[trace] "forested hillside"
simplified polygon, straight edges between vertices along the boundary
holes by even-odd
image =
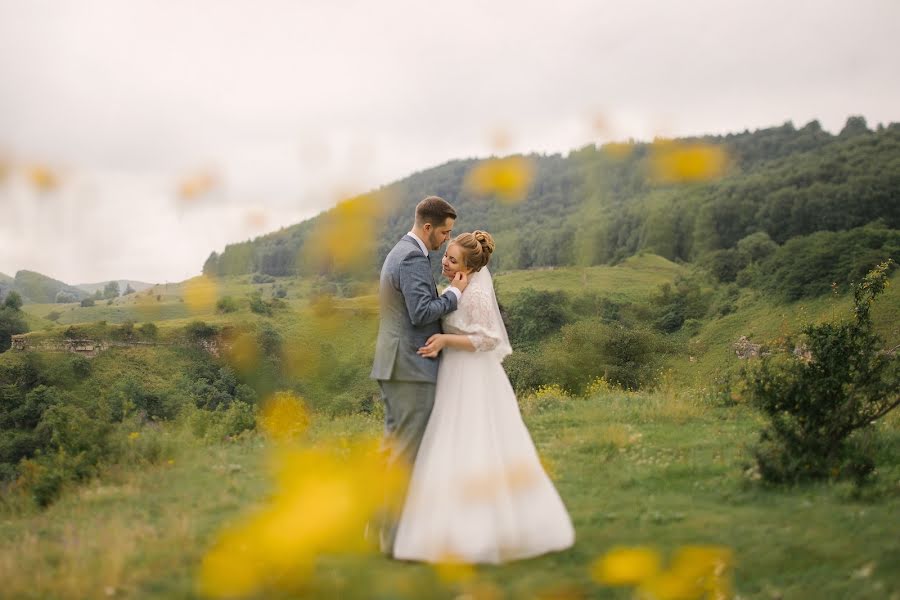
[[[89,296],[86,292],[78,288],[33,271],[22,270],[17,272],[13,281],[12,288],[21,294],[25,300],[40,303],[71,302],[78,301]]]
[[[896,229],[900,228],[900,123],[870,131],[861,117],[851,117],[839,135],[827,133],[816,120],[797,130],[791,123],[752,132],[678,140],[666,143],[711,145],[723,149],[728,163],[722,177],[696,183],[662,183],[650,176],[653,154],[660,142],[588,146],[565,155],[529,155],[535,178],[521,202],[494,202],[478,196],[465,186],[466,176],[481,160],[455,160],[384,187],[372,196],[383,203],[384,214],[372,215],[378,242],[370,260],[374,269],[396,239],[408,230],[415,202],[432,193],[449,199],[458,209],[457,232],[480,228],[491,230],[498,242],[494,268],[504,270],[548,266],[614,264],[641,251],[653,252],[671,260],[706,264],[722,282],[733,281],[745,270],[743,283],[775,288],[791,299],[821,290],[787,290],[770,271],[805,270],[810,260],[815,264],[831,263],[836,248],[854,246],[864,237],[869,251],[842,258],[842,267],[812,274],[842,283],[896,253]],[[327,273],[328,267],[308,259],[316,228],[329,213],[254,240],[227,246],[221,254],[213,252],[204,266],[205,274],[232,275],[259,272],[275,275]],[[804,248],[804,265],[789,265],[795,249]],[[818,232],[849,232],[829,237],[802,238]],[[344,242],[353,245],[352,231]]]

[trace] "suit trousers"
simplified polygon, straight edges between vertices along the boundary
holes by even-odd
[[[411,471],[433,408],[435,396],[435,384],[428,382],[411,382],[378,380],[385,411],[385,436],[384,447],[389,465],[404,465]],[[380,541],[381,551],[385,554],[392,555],[399,518],[399,514],[392,514],[385,512],[380,525]]]

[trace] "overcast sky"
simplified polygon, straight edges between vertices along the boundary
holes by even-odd
[[[629,138],[727,132],[819,119],[825,128],[837,132],[851,113],[865,116],[871,126],[900,120],[900,3],[896,0],[830,0],[486,1],[195,0],[95,1],[0,0],[0,158],[6,166],[0,187],[0,273],[32,269],[74,284],[124,277],[152,282],[177,281],[196,275],[210,251],[300,221],[345,198],[452,159],[491,155],[498,130],[508,133],[507,151],[565,152],[588,143]],[[26,175],[35,164],[51,168],[59,177],[57,189],[38,191]],[[178,190],[203,178],[213,181],[200,193],[186,201]]]

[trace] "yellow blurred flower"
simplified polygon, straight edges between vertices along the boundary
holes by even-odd
[[[128,438],[130,441],[134,441],[140,437],[140,433],[135,431],[133,431],[129,433]]]
[[[474,566],[463,562],[457,557],[449,553],[437,563],[433,567],[440,581],[446,585],[451,585],[471,581],[475,576],[476,572]]]
[[[316,342],[310,341],[304,344],[302,340],[291,343],[285,344],[282,351],[282,363],[288,375],[294,378],[306,378],[313,377],[319,370],[321,362],[320,354],[313,345]]]
[[[491,159],[479,162],[468,173],[464,182],[464,187],[471,192],[480,196],[495,196],[502,202],[516,203],[525,199],[534,180],[535,174],[535,167],[533,161],[523,156],[511,156],[505,158]]]
[[[317,218],[315,226],[301,251],[300,260],[311,260],[321,266],[333,269],[339,272],[355,270],[367,266],[376,248],[379,224],[385,213],[387,198],[383,195],[364,195],[339,203],[336,207]]]
[[[289,392],[282,391],[276,393],[264,402],[259,415],[258,421],[261,427],[268,435],[277,440],[284,441],[296,438],[306,431],[310,423],[310,417],[307,409],[301,398]]]
[[[51,169],[45,166],[37,165],[33,165],[27,169],[27,175],[30,182],[38,191],[43,192],[52,191],[58,187],[59,183],[59,178]]]
[[[259,350],[255,336],[249,332],[243,332],[234,337],[226,347],[225,354],[226,359],[231,367],[241,374],[247,374],[253,371],[259,365]]]
[[[186,177],[178,184],[178,195],[181,201],[185,203],[191,202],[199,199],[214,190],[218,185],[219,180],[217,176],[210,171],[200,172]]]
[[[268,218],[265,212],[258,210],[252,211],[245,214],[244,221],[246,228],[252,231],[256,231],[264,229],[268,222]]]
[[[398,510],[408,474],[404,468],[388,469],[379,450],[377,439],[349,443],[343,448],[304,449],[284,447],[273,457],[274,493],[256,513],[222,532],[217,541],[204,558],[197,577],[197,589],[202,594],[215,597],[229,597],[253,594],[266,589],[292,589],[306,581],[313,573],[316,560],[319,555],[368,552],[376,549],[362,537],[366,526],[386,505]]]
[[[510,147],[512,138],[510,134],[507,130],[500,128],[493,130],[490,136],[490,143],[493,150],[498,153],[507,151]]]
[[[661,564],[660,554],[654,549],[647,547],[618,547],[612,549],[594,563],[591,571],[593,579],[599,583],[610,586],[630,586],[637,585],[655,576],[660,572]]]
[[[184,296],[185,304],[194,312],[208,312],[212,310],[217,299],[217,286],[215,281],[210,277],[203,275],[191,279],[185,283]]]
[[[701,143],[682,143],[669,140],[657,140],[652,146],[650,156],[650,172],[653,182],[664,184],[686,182],[700,182],[713,180],[722,176],[727,168],[728,157],[724,149],[716,145]]]
[[[686,597],[674,594],[692,593],[691,598],[705,597],[711,600],[731,598],[730,572],[733,562],[733,553],[729,548],[718,546],[692,546],[680,547],[673,557],[671,565],[667,570],[665,579],[659,582],[649,581],[648,586],[656,589],[655,596],[662,600]]]
[[[629,157],[634,152],[635,144],[628,142],[611,142],[603,145],[600,149],[601,152],[606,155],[615,160],[623,160]]]

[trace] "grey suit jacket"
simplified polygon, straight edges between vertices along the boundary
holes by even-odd
[[[418,243],[407,234],[393,248],[388,254],[381,270],[379,291],[380,305],[380,321],[373,367],[370,375],[372,379],[417,382],[436,382],[439,359],[423,358],[417,352],[431,335],[441,332],[440,317],[458,308],[456,294],[438,295],[428,257],[424,255]]]

